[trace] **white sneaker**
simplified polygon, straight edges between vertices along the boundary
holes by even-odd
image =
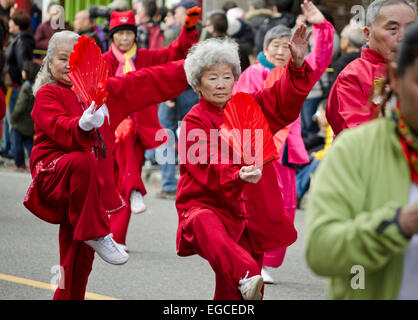
[[[143,197],[141,193],[135,190],[133,190],[130,197],[131,211],[134,214],[139,214],[145,212],[147,208],[146,208]]]
[[[269,284],[274,284],[274,279],[267,270],[267,268],[266,267],[262,267],[261,273],[264,283]]]
[[[124,251],[128,253],[129,251],[128,247],[126,245],[118,243],[118,244]]]
[[[261,290],[263,286],[263,279],[261,275],[257,275],[247,279],[249,272],[248,270],[247,273],[245,277],[239,281],[239,285],[238,288],[244,300],[260,300],[262,299],[262,295]]]
[[[101,258],[105,261],[111,264],[120,265],[126,263],[128,260],[129,256],[113,239],[113,234],[111,233],[106,236],[98,238],[94,240],[86,240],[85,243],[92,247]]]

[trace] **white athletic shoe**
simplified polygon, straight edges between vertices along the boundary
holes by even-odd
[[[113,239],[113,234],[111,233],[106,236],[98,238],[94,240],[86,240],[85,243],[92,247],[101,258],[105,261],[111,264],[120,265],[125,263],[128,261],[129,255],[123,250],[121,246],[116,243]]]
[[[141,193],[135,190],[134,189],[131,193],[130,197],[131,211],[134,214],[139,214],[145,212],[147,208],[146,208],[143,197]]]
[[[274,284],[274,278],[271,276],[266,267],[262,267],[261,273],[264,283],[269,284]]]
[[[257,275],[247,279],[249,272],[248,270],[247,273],[244,278],[239,281],[239,284],[238,288],[244,300],[260,300],[262,299],[262,295],[261,290],[263,286],[263,279],[261,275]]]
[[[126,245],[118,243],[118,244],[124,251],[128,253],[129,251],[129,249]]]

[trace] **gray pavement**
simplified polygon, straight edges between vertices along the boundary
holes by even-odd
[[[148,193],[145,198],[148,209],[144,214],[132,216],[128,232],[127,243],[130,250],[130,258],[127,264],[120,266],[114,266],[106,263],[96,256],[87,287],[88,292],[114,298],[128,300],[179,300],[212,299],[214,290],[214,275],[208,263],[198,256],[182,258],[176,255],[175,242],[177,223],[177,215],[174,205],[174,201],[157,199],[155,194],[159,191],[158,180],[158,173],[153,173],[147,183]],[[16,172],[10,166],[10,161],[5,165],[0,163],[0,300],[26,299],[35,300],[52,299],[53,292],[49,287],[43,288],[42,284],[48,284],[57,277],[55,268],[59,264],[58,243],[58,226],[46,223],[38,219],[23,207],[22,202],[31,180],[30,174],[25,172]],[[298,232],[298,240],[288,248],[284,264],[278,269],[270,269],[278,284],[265,286],[265,299],[270,300],[295,299],[307,300],[314,299],[325,299],[325,280],[313,274],[307,266],[304,257],[304,211],[297,211],[295,225]]]

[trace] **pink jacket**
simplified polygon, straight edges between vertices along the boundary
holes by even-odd
[[[334,28],[330,22],[325,21],[312,27],[314,43],[311,53],[306,56],[305,61],[312,67],[313,71],[312,77],[314,82],[317,82],[330,64],[332,59],[334,32]],[[233,90],[233,94],[240,92],[253,93],[263,88],[263,83],[267,78],[270,71],[267,67],[262,66],[259,62],[247,68],[241,75],[239,79],[236,83]],[[308,163],[309,159],[301,135],[300,115],[298,119],[291,124],[287,140],[288,148],[288,163],[301,164]],[[280,157],[282,157],[284,148],[281,148]]]

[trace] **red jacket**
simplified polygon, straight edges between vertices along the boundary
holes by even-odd
[[[65,204],[61,207],[52,208],[45,204],[37,192],[36,185],[37,177],[41,174],[46,174],[55,170],[55,165],[62,155],[69,153],[75,150],[87,150],[93,152],[102,145],[95,131],[85,132],[79,128],[78,123],[83,111],[86,107],[69,87],[58,83],[56,85],[47,84],[40,88],[36,95],[35,102],[31,115],[35,123],[35,136],[34,145],[30,159],[30,163],[33,180],[25,198],[24,204],[31,211],[40,218],[49,222],[58,223],[66,211]],[[113,169],[114,132],[119,123],[128,116],[146,106],[174,98],[186,89],[187,82],[183,67],[183,60],[132,72],[120,77],[110,77],[107,85],[108,97],[106,102],[110,115],[110,125],[106,118],[102,127],[98,129],[104,140],[107,152],[107,157],[103,157],[101,151],[97,153],[97,165],[101,174],[102,196],[102,202],[107,213],[114,213],[123,207],[124,203],[115,187]],[[158,86],[162,80],[169,82],[171,86]]]
[[[199,37],[197,30],[187,31],[184,27],[178,38],[174,41],[166,48],[154,49],[155,50],[145,49],[138,49],[136,55],[134,62],[136,70],[185,58],[190,47],[197,42]],[[158,117],[158,105],[152,105],[144,108],[139,112],[134,113],[131,117],[132,119],[142,145],[146,149],[153,149],[164,143],[161,141],[155,141],[155,134],[162,129]],[[109,66],[109,73],[111,76],[115,75],[119,64],[111,49],[103,55]],[[163,79],[162,78],[161,85],[164,85],[168,82]]]
[[[333,130],[335,137],[343,130],[347,128],[353,128],[365,122],[372,120],[377,104],[374,103],[368,107],[369,97],[378,87],[382,80],[386,78],[386,60],[381,54],[374,50],[363,47],[361,53],[361,57],[353,61],[342,70],[331,89],[326,110],[326,117]]]
[[[188,217],[198,212],[200,208],[209,208],[218,215],[223,222],[230,236],[237,242],[246,226],[253,248],[258,251],[264,251],[293,243],[296,239],[296,231],[291,220],[284,209],[282,196],[277,181],[277,176],[274,168],[271,163],[264,166],[262,178],[257,184],[245,183],[239,177],[240,165],[229,164],[216,164],[210,161],[210,142],[211,130],[218,130],[223,122],[223,110],[212,105],[202,98],[199,103],[191,109],[182,122],[179,141],[180,171],[180,178],[178,184],[176,206],[179,217],[179,224],[177,234],[177,250],[179,255],[184,256],[194,254],[193,249],[189,247],[183,236],[183,227],[187,222]],[[283,128],[297,118],[302,107],[304,101],[313,85],[311,78],[312,69],[305,63],[302,68],[295,68],[289,64],[283,76],[270,88],[262,90],[252,94],[262,109],[273,133]],[[207,147],[208,163],[192,164],[186,155],[196,148],[196,140],[192,138],[191,130],[195,133],[200,133],[198,138],[199,144]],[[221,159],[221,151],[218,149],[218,159]],[[217,146],[222,146],[219,137]]]

